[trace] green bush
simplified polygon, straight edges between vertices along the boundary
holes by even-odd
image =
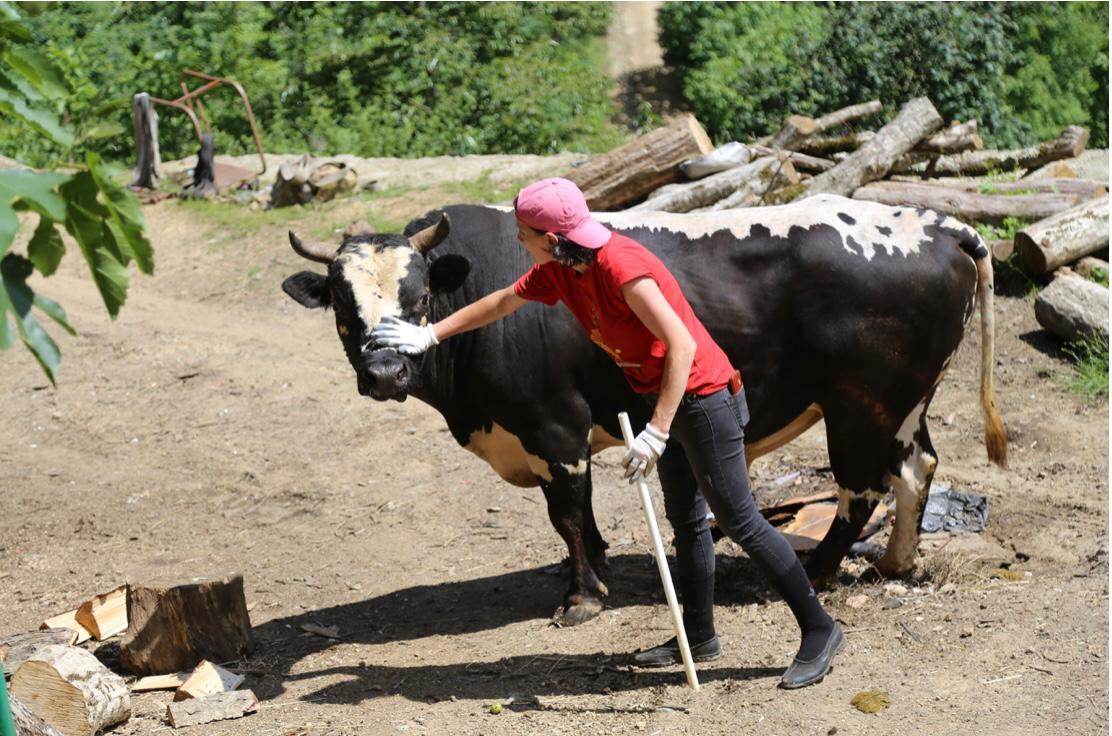
[[[666,62],[678,68],[692,109],[716,139],[747,139],[774,132],[788,113],[816,115],[870,99],[881,99],[890,118],[911,97],[929,96],[945,120],[978,118],[987,145],[1012,146],[1053,138],[1069,123],[1089,126],[1092,146],[1107,146],[1108,5],[1101,3],[716,3],[668,3],[659,11]]]
[[[189,68],[239,80],[248,91],[267,150],[322,154],[344,152],[365,156],[415,156],[478,153],[543,153],[561,150],[603,150],[625,139],[611,120],[613,109],[601,54],[610,11],[606,3],[47,3],[28,21],[37,42],[69,67],[74,95],[67,105],[76,113],[110,99],[118,108],[115,119],[126,129],[98,144],[99,153],[122,160],[133,156],[129,98],[140,90],[168,100],[179,96],[178,80],[182,69]],[[202,100],[214,125],[219,153],[250,153],[254,148],[241,102],[231,89],[208,92]],[[192,154],[198,146],[185,114],[159,107],[161,152],[166,159]],[[48,154],[40,146],[18,142],[2,153],[33,162]],[[18,131],[3,125],[0,139],[19,140]]]

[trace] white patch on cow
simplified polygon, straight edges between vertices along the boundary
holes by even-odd
[[[584,474],[587,470],[589,466],[589,460],[585,459],[576,462],[574,465],[569,463],[561,463],[560,465],[567,470],[569,474],[580,475]]]
[[[778,206],[745,208],[695,213],[677,213],[646,211],[592,212],[593,216],[601,222],[616,229],[642,227],[657,231],[675,232],[691,238],[698,238],[725,231],[740,239],[748,238],[754,227],[766,227],[774,237],[786,237],[794,227],[807,229],[820,225],[830,226],[839,234],[842,246],[849,253],[871,260],[879,253],[907,256],[917,255],[932,240],[924,228],[934,224],[937,216],[933,211],[928,218],[921,217],[914,208],[898,207],[826,194],[822,194],[800,201]],[[963,228],[967,227],[947,216],[942,222],[948,227]],[[844,221],[838,214],[845,214],[855,221],[852,225]],[[504,212],[513,210],[508,207],[491,207]],[[851,237],[856,246],[849,243]]]
[[[399,292],[401,284],[408,274],[408,268],[414,253],[411,249],[402,247],[390,247],[377,250],[371,245],[361,245],[359,249],[346,252],[337,258],[337,263],[341,265],[343,278],[351,287],[358,315],[368,329],[378,324],[383,316],[400,314]]]
[[[588,439],[590,448],[590,454],[593,455],[605,449],[612,447],[625,447],[624,441],[609,434],[601,425],[596,424],[592,426]]]
[[[472,432],[465,448],[487,462],[501,478],[514,485],[521,487],[533,487],[539,484],[540,480],[551,481],[552,476],[546,461],[526,451],[519,438],[494,422],[490,432],[479,430]]]
[[[839,487],[838,492],[838,501],[837,516],[843,521],[848,523],[850,519],[849,503],[853,500],[859,498],[874,503],[880,502],[886,494],[872,490],[868,490],[863,493],[858,494],[844,488]]]
[[[758,458],[775,450],[793,440],[819,421],[824,416],[818,404],[811,404],[803,413],[794,419],[787,425],[779,430],[753,443],[746,443],[745,448],[746,459],[750,464]]]
[[[928,484],[933,475],[937,462],[936,458],[924,451],[915,438],[926,403],[924,398],[904,421],[896,437],[901,445],[911,449],[911,454],[902,464],[897,473],[888,476],[886,480],[895,495],[896,503],[896,519],[884,557],[878,563],[878,567],[886,574],[904,574],[912,568],[917,551],[918,539],[918,518],[921,504],[925,503],[929,491]]]

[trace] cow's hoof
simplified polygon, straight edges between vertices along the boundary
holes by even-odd
[[[586,599],[575,604],[559,607],[553,617],[553,622],[558,626],[576,626],[586,622],[598,616],[604,608],[602,602],[596,599]]]
[[[882,558],[875,563],[875,567],[881,575],[887,578],[903,578],[910,574],[914,568],[914,563],[895,560],[886,556]]]

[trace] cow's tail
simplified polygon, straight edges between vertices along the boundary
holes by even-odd
[[[986,243],[974,229],[966,227],[961,229],[959,243],[964,252],[974,261],[977,271],[977,297],[981,320],[981,384],[980,395],[985,431],[986,450],[990,461],[1001,467],[1007,467],[1007,440],[1006,431],[996,405],[993,374],[994,357],[994,281],[991,252]]]

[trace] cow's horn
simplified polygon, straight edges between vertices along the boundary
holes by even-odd
[[[424,254],[431,250],[441,243],[444,239],[448,237],[450,230],[450,221],[447,215],[443,214],[438,222],[420,231],[409,237],[409,240],[413,248],[420,253]]]
[[[305,244],[295,235],[293,231],[289,231],[289,237],[291,245],[294,251],[303,257],[309,260],[326,264],[332,263],[335,258],[336,249],[332,246],[322,243],[315,243]]]

